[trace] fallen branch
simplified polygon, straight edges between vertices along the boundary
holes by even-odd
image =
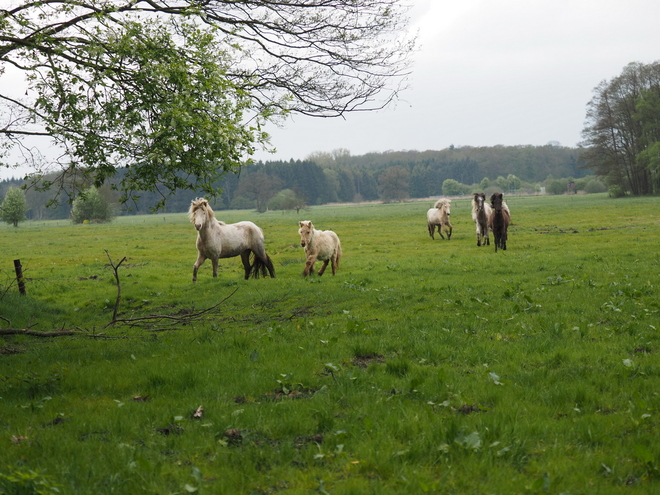
[[[179,325],[188,324],[194,321],[198,321],[205,315],[213,311],[230,298],[238,291],[239,287],[237,287],[232,293],[211,307],[197,311],[192,311],[181,314],[181,312],[167,315],[162,315],[158,314],[132,318],[114,319],[103,327],[104,328],[117,324],[123,324],[131,326],[138,326],[144,323],[157,322],[165,320],[171,322],[172,325]],[[162,329],[159,331],[163,331],[166,329]]]
[[[29,328],[19,329],[5,328],[7,329],[0,329],[0,335],[26,335],[38,337],[55,337],[73,335],[98,336],[86,332],[73,330],[63,330],[47,332],[38,331],[34,330],[30,330]]]

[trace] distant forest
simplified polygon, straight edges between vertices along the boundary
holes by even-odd
[[[245,166],[240,173],[226,175],[216,186],[223,192],[211,201],[215,209],[288,209],[336,202],[389,201],[440,196],[468,194],[476,190],[499,189],[506,193],[541,192],[554,186],[554,194],[566,191],[565,184],[586,177],[589,172],[580,160],[581,149],[548,144],[543,146],[452,147],[439,151],[404,151],[376,153],[354,156],[344,149],[328,153],[315,153],[305,160],[275,161],[259,162]],[[27,190],[26,195],[29,209],[28,216],[33,219],[68,218],[71,208],[64,199],[56,209],[45,206],[55,193]],[[161,198],[156,192],[142,192],[137,202],[117,209],[119,214],[145,214]],[[196,195],[189,191],[179,191],[167,200],[165,212],[185,212]],[[6,188],[23,184],[23,180],[11,179],[0,182],[0,197],[4,197]],[[100,191],[108,201],[115,202],[119,194],[105,185]],[[564,181],[557,185],[559,178]]]

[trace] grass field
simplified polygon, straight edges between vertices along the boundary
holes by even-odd
[[[610,199],[602,195],[507,198],[513,219],[506,252],[478,246],[467,198],[452,201],[453,240],[431,240],[426,230],[427,203],[315,207],[300,213],[232,211],[216,213],[225,222],[250,219],[263,228],[277,278],[243,281],[240,259],[221,260],[218,279],[212,279],[210,261],[201,266],[196,285],[191,282],[196,232],[184,214],[123,217],[108,225],[73,225],[61,220],[0,227],[0,471],[0,493],[61,493],[366,494],[370,493],[579,494],[660,493],[660,249],[660,217],[657,198]],[[297,233],[298,220],[311,219],[317,228],[336,230],[345,253],[336,276],[301,278],[305,258]],[[118,290],[105,250],[115,263],[126,257],[118,271],[121,284],[120,323],[109,326]],[[75,330],[80,334],[55,337],[1,334],[5,328],[39,331]],[[13,259],[22,260],[28,296],[20,297],[13,281]]]

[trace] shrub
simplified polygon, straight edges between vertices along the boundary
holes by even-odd
[[[566,188],[562,182],[558,180],[554,180],[549,184],[548,189],[547,189],[549,193],[556,195],[563,194],[566,190]]]
[[[584,191],[589,194],[606,192],[608,190],[606,186],[600,181],[596,179],[593,179],[588,181],[584,187]]]
[[[71,212],[71,217],[74,223],[79,224],[85,222],[110,222],[115,215],[112,207],[108,201],[103,197],[95,187],[92,187],[73,201]]]
[[[609,197],[614,198],[618,198],[623,197],[625,196],[625,192],[621,186],[617,185],[610,185],[608,189],[608,193]]]

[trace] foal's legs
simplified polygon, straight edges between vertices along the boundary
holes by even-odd
[[[332,260],[331,258],[331,263],[332,273],[334,277],[339,263],[337,255],[333,255]]]
[[[311,255],[307,258],[305,267],[303,272],[303,276],[308,276],[314,269],[314,264],[316,260],[316,256],[312,255]]]
[[[329,260],[325,260],[321,268],[318,273],[319,276],[322,276],[324,272],[328,265],[329,261]],[[333,276],[334,274],[334,267],[333,269]]]

